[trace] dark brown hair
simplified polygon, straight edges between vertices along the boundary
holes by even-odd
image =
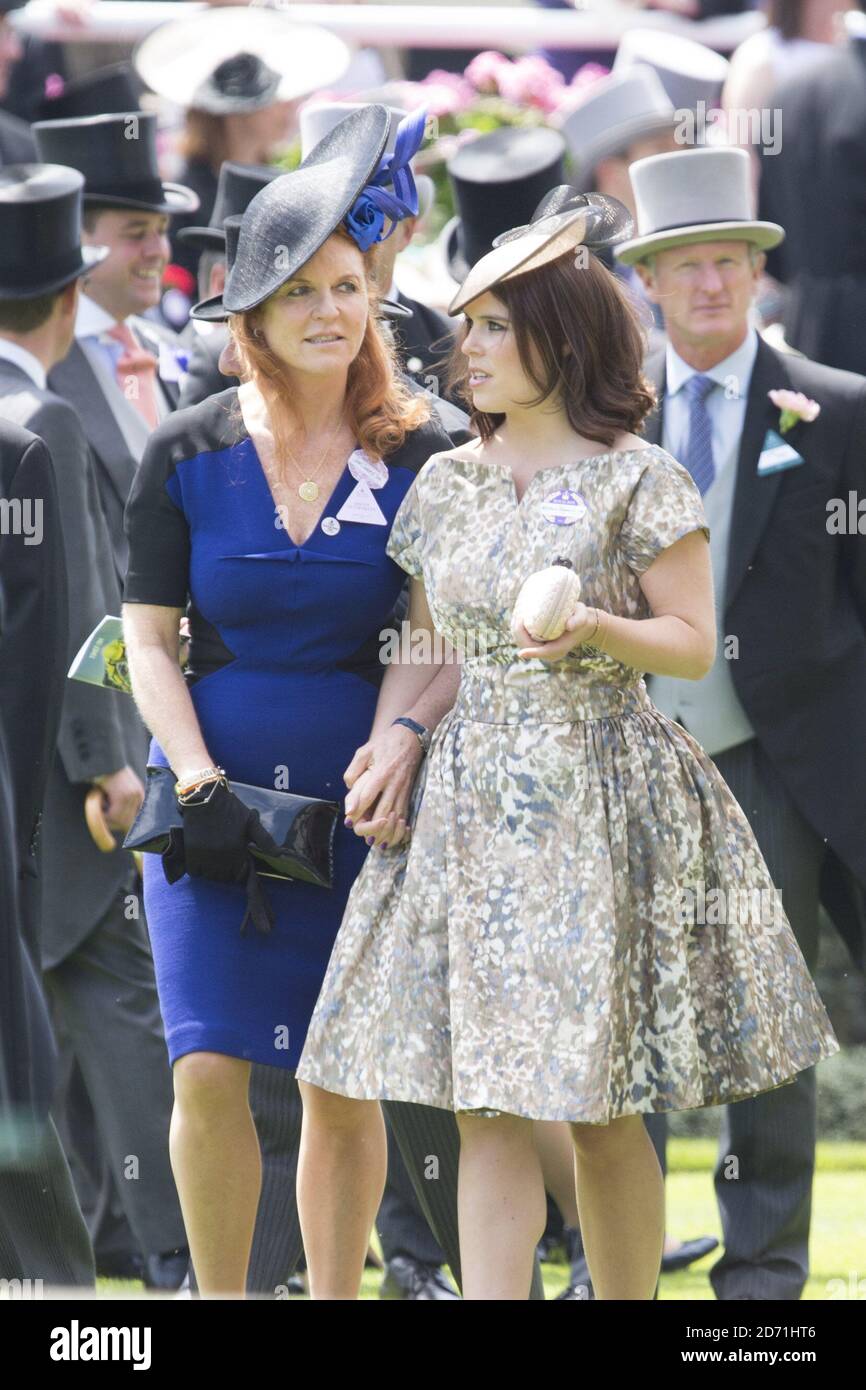
[[[639,432],[655,403],[655,391],[643,375],[644,335],[636,312],[623,285],[590,251],[581,258],[573,250],[553,262],[492,287],[491,293],[507,307],[522,367],[539,394],[527,404],[537,405],[560,394],[572,430],[609,447],[620,432]],[[488,440],[505,419],[504,415],[473,411],[468,386],[468,363],[460,348],[469,330],[464,326],[451,359],[449,386],[463,397],[471,414],[471,423],[483,440]]]
[[[349,367],[346,394],[347,416],[361,448],[375,457],[383,457],[395,451],[404,443],[405,437],[430,419],[431,409],[427,397],[410,392],[402,375],[393,345],[385,336],[376,318],[378,293],[371,271],[374,253],[372,248],[364,253],[365,275],[370,306],[365,333],[359,353]],[[229,327],[239,361],[241,379],[253,379],[267,404],[278,453],[282,455],[286,439],[291,435],[294,417],[286,399],[284,364],[270,349],[265,339],[256,334],[262,310],[261,306],[248,312],[229,316]],[[338,227],[335,233],[356,244],[343,227]]]
[[[21,300],[8,300],[0,302],[0,330],[20,334],[32,332],[43,325],[49,318],[56,302],[63,290],[50,292],[34,298]]]

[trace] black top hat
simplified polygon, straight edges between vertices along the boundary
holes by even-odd
[[[454,190],[458,215],[443,233],[447,266],[453,278],[462,283],[473,264],[490,251],[495,237],[519,223],[528,223],[540,199],[553,186],[562,183],[565,142],[558,132],[542,127],[532,129],[504,127],[476,139],[459,150],[446,168]]]
[[[193,93],[191,107],[216,115],[256,111],[272,104],[277,100],[281,76],[256,54],[241,52],[224,59]]]
[[[21,164],[0,168],[0,300],[27,300],[59,290],[100,262],[108,255],[107,247],[81,247],[81,223],[83,178],[78,171],[53,164]]]
[[[242,215],[252,198],[280,173],[274,166],[240,164],[226,161],[221,165],[216,196],[208,227],[190,226],[181,228],[177,233],[177,240],[202,250],[222,250],[226,242],[224,223],[227,218]]]
[[[143,85],[129,64],[121,63],[102,68],[66,84],[59,96],[43,98],[37,109],[37,120],[68,119],[135,110],[139,105]]]
[[[387,141],[391,115],[383,105],[371,105],[352,112],[320,142],[297,169],[272,180],[253,197],[237,227],[233,218],[225,223],[228,273],[224,293],[193,306],[192,317],[213,321],[255,308],[295,275],[339,226],[375,173]]]
[[[63,163],[79,170],[85,177],[84,204],[134,208],[163,213],[194,212],[199,205],[198,196],[188,187],[162,181],[159,176],[156,145],[157,119],[155,113],[128,112],[94,116],[85,118],[38,122],[32,126],[40,159],[49,162]]]

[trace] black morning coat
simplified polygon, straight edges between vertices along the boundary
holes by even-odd
[[[821,900],[862,970],[866,964],[866,504],[859,516],[859,533],[849,494],[866,500],[866,379],[773,349],[761,339],[752,375],[737,467],[721,642],[732,633],[739,638],[739,656],[730,662],[734,686],[761,743],[779,773],[799,811],[829,846],[820,885]],[[821,404],[820,414],[811,424],[801,421],[783,436],[806,461],[802,465],[760,476],[756,468],[768,428],[778,430],[779,411],[766,394],[777,387],[799,391]],[[645,369],[664,402],[665,354],[651,355]],[[850,529],[844,535],[832,533],[832,499],[844,501]],[[650,442],[661,443],[662,420],[658,409],[648,418],[645,433]]]
[[[45,1117],[53,1090],[54,1045],[38,975],[40,888],[37,872],[40,817],[57,737],[67,664],[68,622],[62,523],[53,463],[43,441],[30,432],[0,418],[0,496],[5,504],[0,532],[0,1124],[12,1105]],[[34,504],[41,503],[38,528],[15,526],[8,520]]]

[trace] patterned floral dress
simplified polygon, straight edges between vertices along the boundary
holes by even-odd
[[[638,580],[659,553],[692,530],[709,532],[699,492],[685,468],[657,445],[600,455],[536,472],[519,502],[511,471],[475,443],[430,457],[400,506],[386,549],[402,568],[423,581],[435,626],[463,656],[456,704],[438,726],[412,792],[409,842],[368,856],[349,897],[297,1072],[301,1079],[346,1096],[600,1124],[622,1115],[719,1105],[771,1090],[839,1049],[745,814],[709,756],[684,729],[653,706],[640,672],[583,646],[556,663],[519,659],[509,625],[514,603],[525,577],[562,557],[572,561],[586,603],[632,619],[652,616]]]

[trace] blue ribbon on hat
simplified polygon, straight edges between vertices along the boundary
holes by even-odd
[[[424,137],[427,117],[426,109],[422,108],[405,116],[397,128],[394,152],[382,157],[374,174],[345,217],[345,226],[363,252],[390,236],[399,220],[417,215],[419,210],[418,195],[410,162],[420,147]],[[382,235],[386,216],[391,222],[388,232]],[[393,192],[387,191],[383,185],[388,183],[392,184]]]

